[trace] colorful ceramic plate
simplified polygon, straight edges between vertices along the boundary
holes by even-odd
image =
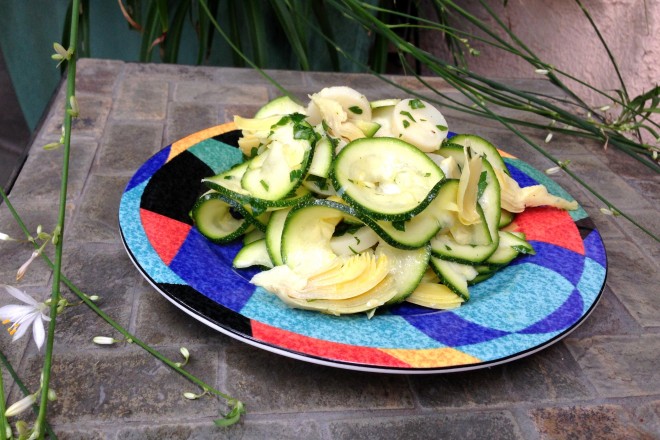
[[[524,232],[536,250],[536,255],[521,257],[489,279],[471,288],[471,301],[452,311],[436,311],[408,304],[397,306],[368,319],[364,314],[338,317],[288,308],[273,295],[247,282],[254,272],[232,269],[232,261],[241,244],[215,245],[204,239],[192,224],[188,214],[197,196],[206,190],[199,181],[204,177],[216,174],[241,161],[241,153],[235,146],[239,135],[231,123],[204,130],[172,144],[149,159],[132,177],[122,197],[119,212],[120,230],[128,253],[140,271],[162,295],[194,318],[229,336],[273,352],[310,362],[355,370],[394,373],[440,373],[488,367],[526,356],[552,344],[565,336],[587,317],[599,299],[606,277],[606,256],[601,237],[583,209],[569,212],[548,208],[529,209],[514,219],[517,229]],[[523,186],[544,183],[553,194],[573,199],[549,178],[518,159],[505,155],[505,160],[514,178]]]

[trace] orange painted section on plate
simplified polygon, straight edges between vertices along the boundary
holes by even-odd
[[[450,367],[481,363],[480,359],[455,349],[446,347],[448,348],[424,349],[415,350],[399,349],[384,349],[383,351],[399,359],[414,368],[435,368]]]
[[[210,138],[232,131],[236,129],[234,122],[230,122],[216,126],[194,133],[176,142],[172,143],[167,161],[168,162],[182,152],[190,148],[198,143]]]
[[[169,265],[185,240],[191,228],[191,226],[145,209],[140,209],[140,214],[142,225],[151,245],[165,264]]]
[[[272,344],[276,346],[309,355],[323,358],[329,360],[335,360],[368,365],[373,368],[378,366],[389,367],[410,368],[411,365],[381,349],[351,345],[326,341],[294,333],[252,320],[252,336],[260,341]]]
[[[550,207],[538,207],[536,208],[528,208],[523,212],[517,215],[512,226],[518,231],[524,232],[528,241],[540,241],[560,246],[573,251],[581,255],[585,254],[584,244],[577,227],[567,211]]]

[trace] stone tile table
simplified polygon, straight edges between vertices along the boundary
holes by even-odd
[[[225,407],[213,399],[185,400],[181,393],[199,390],[134,344],[122,342],[108,347],[93,344],[94,335],[117,336],[101,319],[85,306],[68,308],[58,319],[52,382],[59,398],[50,405],[49,420],[60,439],[204,439],[208,438],[329,439],[413,438],[516,439],[660,439],[660,278],[660,246],[623,219],[600,214],[601,203],[564,174],[552,176],[586,208],[604,238],[610,270],[600,304],[581,326],[559,342],[528,357],[489,368],[448,374],[402,375],[350,371],[291,359],[239,342],[191,318],[162,297],[135,268],[123,247],[116,215],[122,193],[135,170],[162,147],[189,134],[231,120],[234,114],[250,115],[279,92],[253,70],[127,63],[83,58],[78,65],[77,95],[82,115],[74,123],[63,272],[86,293],[99,295],[102,309],[138,337],[177,361],[179,347],[186,346],[193,355],[186,369],[244,401],[249,411],[240,423],[229,428],[216,428],[212,422]],[[660,177],[610,148],[556,134],[548,148],[618,206],[636,218],[656,234],[660,234],[659,197]],[[61,86],[34,137],[30,154],[9,196],[31,231],[41,224],[48,230],[55,223],[61,152],[43,151],[40,146],[58,140],[65,89]],[[274,71],[269,74],[300,98],[331,85],[348,84],[373,99],[404,95],[394,87],[367,75]],[[498,123],[443,109],[453,131],[479,133],[542,171],[553,165]],[[26,336],[13,344],[5,333],[0,336],[0,348],[30,387],[35,387],[43,355]],[[0,283],[14,284],[15,270],[32,252],[23,243],[1,242]],[[52,274],[41,261],[36,261],[18,286],[36,296],[47,297]],[[0,204],[0,232],[21,236],[6,207]],[[13,380],[2,370],[10,404],[23,396]],[[542,143],[547,132],[524,129],[524,133]],[[548,90],[547,82],[531,81],[523,84],[535,90]],[[448,94],[459,94],[438,80],[430,81]],[[415,88],[413,79],[399,77],[394,80]],[[2,291],[0,306],[13,301]]]

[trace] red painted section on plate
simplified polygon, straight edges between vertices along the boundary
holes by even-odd
[[[533,240],[540,241],[560,246],[573,251],[584,256],[585,252],[583,240],[575,223],[567,211],[549,207],[540,207],[536,208],[528,208],[524,212],[517,215],[515,219],[516,230],[525,232],[527,240]]]
[[[252,334],[255,338],[282,348],[300,352],[309,355],[321,357],[330,360],[336,360],[350,362],[372,366],[410,368],[410,365],[376,348],[363,347],[325,341],[297,334],[255,321],[251,321],[252,327]]]
[[[151,245],[166,265],[169,265],[172,260],[176,255],[187,236],[191,226],[145,209],[140,209],[141,220],[144,230]]]

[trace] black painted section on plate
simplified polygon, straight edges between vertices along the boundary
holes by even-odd
[[[211,168],[190,152],[184,151],[156,171],[147,185],[141,199],[140,207],[190,225],[194,224],[188,213],[204,188],[201,179],[214,174]]]
[[[596,229],[595,223],[593,221],[590,217],[586,217],[577,221],[576,224],[577,227],[583,241],[590,233]]]
[[[217,136],[213,137],[213,139],[235,147],[238,145],[238,140],[241,136],[241,130],[234,130],[229,132],[221,134]]]
[[[243,336],[252,337],[252,332],[250,319],[208,298],[190,286],[185,285],[162,283],[157,283],[158,288],[176,302],[192,312],[233,333]]]

